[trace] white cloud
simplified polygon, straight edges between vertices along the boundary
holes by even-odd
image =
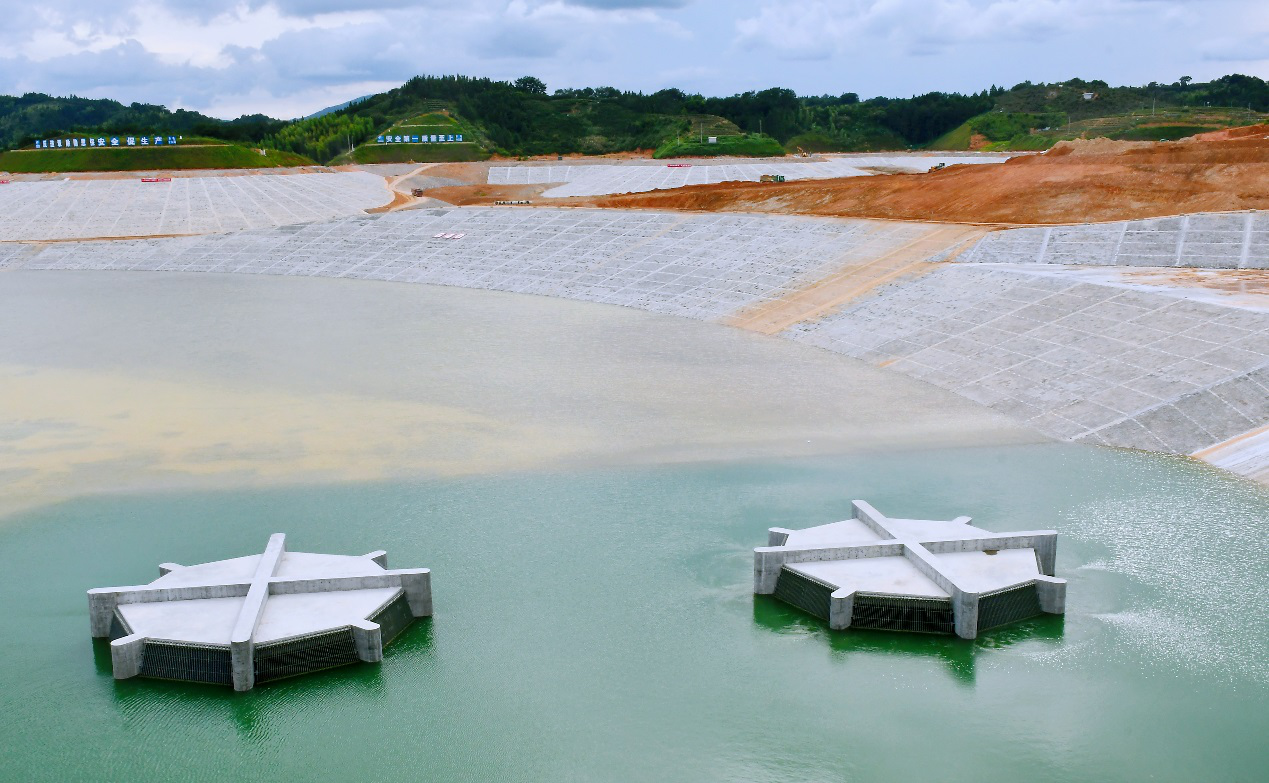
[[[508,80],[531,72],[553,88],[608,85],[651,91],[672,85],[719,95],[783,85],[804,93],[910,94],[938,89],[978,90],[990,84],[1081,76],[1121,83],[1173,80],[1183,73],[1202,81],[1234,69],[1269,77],[1269,7],[1261,0],[739,0],[354,0],[45,0],[35,3],[0,0],[5,14],[0,30],[0,93],[35,91],[158,103],[230,116],[256,112],[292,117],[398,84],[419,73],[462,73]]]
[[[1041,43],[1059,34],[1083,30],[1176,10],[1177,2],[1138,0],[810,0],[791,12],[786,4],[764,3],[756,14],[736,21],[737,41],[747,48],[766,48],[793,58],[822,58],[882,43],[911,55],[930,55],[961,44],[983,41],[1023,41]]]

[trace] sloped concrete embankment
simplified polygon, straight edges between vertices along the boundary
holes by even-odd
[[[1269,421],[1269,312],[1190,300],[1185,291],[1090,283],[1075,276],[1022,266],[983,268],[967,265],[947,265],[926,276],[892,283],[828,316],[792,326],[784,335],[918,377],[1015,417],[1055,438],[1199,456],[1245,475],[1269,481],[1269,444],[1256,435]]]
[[[810,343],[918,377],[1020,420],[1055,438],[1202,456],[1248,475],[1267,478],[1261,429],[1269,422],[1269,310],[1197,300],[1176,288],[1088,280],[1079,276],[1085,269],[1030,262],[1006,264],[944,263],[979,238],[974,229],[924,224],[756,215],[656,213],[569,209],[435,209],[350,218],[306,225],[188,238],[58,244],[9,256],[11,265],[42,269],[111,269],[325,276],[462,286],[597,301],[738,326]],[[1269,266],[1269,259],[1239,250],[1239,261]]]

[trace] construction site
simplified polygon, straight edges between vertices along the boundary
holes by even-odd
[[[373,165],[279,175],[262,172],[224,177],[208,171],[171,178],[20,178],[0,188],[0,267],[265,274],[352,278],[500,290],[613,304],[718,323],[813,345],[945,388],[1053,438],[1192,456],[1260,481],[1269,481],[1269,217],[1269,132],[1256,125],[1168,143],[1065,141],[1044,154],[904,154],[824,156],[795,161],[598,161]]]
[[[0,174],[0,553],[0,591],[13,595],[18,626],[0,670],[12,683],[9,764],[23,780],[171,779],[216,758],[215,775],[254,779],[266,767],[287,778],[567,780],[1254,779],[1263,759],[1266,634],[1263,540],[1269,493],[1269,124],[1162,142],[1061,139],[1048,152],[997,149],[654,159],[652,153],[405,162],[413,145],[383,142],[346,163],[262,169]]]

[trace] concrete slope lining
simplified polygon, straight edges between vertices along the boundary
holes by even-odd
[[[722,320],[744,307],[786,297],[839,270],[839,260],[866,242],[870,253],[883,254],[929,232],[921,224],[817,219],[785,216],[620,212],[603,210],[468,208],[408,211],[279,228],[167,240],[135,240],[51,245],[23,264],[28,267],[233,272],[329,276],[430,283],[557,296],[623,305],[703,320]]]
[[[898,278],[921,274],[937,267],[929,261],[933,257],[940,256],[982,233],[980,229],[961,226],[927,226],[921,234],[896,247],[891,242],[884,247],[874,247],[867,241],[850,250],[838,260],[838,268],[825,277],[814,281],[790,295],[743,309],[725,322],[730,325],[765,334],[776,334],[799,322],[820,317],[867,293],[880,285]]]
[[[467,208],[411,211],[201,237],[55,244],[15,257],[11,264],[32,269],[124,269],[347,277],[503,290],[608,303],[703,320],[744,325],[885,366],[957,393],[1057,438],[1191,455],[1269,423],[1269,312],[1183,298],[1173,293],[1100,283],[1053,265],[934,264],[919,257],[945,258],[966,235],[947,226],[758,215],[621,212],[612,210]]]
[[[45,182],[14,182],[0,189],[0,241],[66,240],[84,238],[198,234],[261,228],[330,219],[356,214],[389,202],[392,197],[382,178],[362,172],[335,172],[310,174],[178,177],[168,182],[141,182],[139,178]]]
[[[989,233],[958,260],[965,263],[1023,263],[1239,269],[1269,269],[1269,215],[1255,211],[1242,213],[1207,213],[1113,223],[1008,229]]]
[[[686,186],[738,181],[756,182],[766,174],[783,175],[787,180],[840,178],[872,175],[870,168],[918,173],[927,171],[938,165],[987,164],[1005,162],[1009,155],[940,156],[891,154],[840,156],[814,162],[774,161],[731,163],[710,162],[677,165],[662,163],[635,163],[620,165],[535,165],[491,167],[487,178],[490,185],[557,184],[561,186],[543,192],[544,197],[594,196],[678,188]]]
[[[1269,312],[1235,308],[1027,270],[1024,264],[1009,269],[950,264],[922,278],[900,280],[825,317],[792,326],[784,335],[918,377],[1019,419],[1052,437],[1189,455],[1269,423]]]

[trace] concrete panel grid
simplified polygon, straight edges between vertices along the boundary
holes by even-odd
[[[144,183],[137,179],[12,183],[0,191],[0,241],[43,240],[209,233],[241,230],[343,217],[388,203],[392,196],[381,178],[361,172],[176,178],[169,182]]]
[[[1032,263],[1073,265],[1099,265],[1228,269],[1269,269],[1269,217],[1259,212],[1241,213],[1200,214],[1115,223],[1011,229],[989,233],[956,260],[963,263]]]
[[[987,164],[1005,162],[1009,155],[941,156],[914,155],[850,155],[814,162],[771,161],[736,163],[702,163],[671,165],[651,162],[614,165],[535,165],[490,167],[488,184],[541,184],[566,183],[542,193],[546,197],[592,196],[649,191],[734,181],[758,181],[764,174],[782,175],[788,180],[837,178],[872,175],[868,168],[924,173],[937,165]]]
[[[1269,421],[1269,390],[1252,379],[1269,364],[1269,314],[1235,309],[1163,295],[1032,274],[1023,264],[1011,269],[951,265],[920,279],[887,286],[873,296],[820,320],[796,325],[786,336],[906,372],[1020,419],[1054,437],[1188,454],[1246,432]]]
[[[772,332],[918,377],[1023,421],[1053,437],[1187,454],[1198,452],[1266,425],[1269,413],[1269,312],[1194,299],[1183,290],[1088,278],[1084,270],[1029,259],[1107,253],[1133,242],[1135,258],[1156,258],[1142,248],[1162,248],[1163,256],[1187,258],[1181,236],[1206,257],[1233,258],[1229,236],[1243,232],[1237,255],[1255,260],[1257,216],[1224,215],[1142,221],[1086,232],[1083,227],[997,232],[998,241],[976,247],[981,262],[922,267],[928,275],[903,275],[810,320],[803,309]],[[866,266],[927,235],[931,227],[914,224],[758,215],[718,215],[566,209],[467,208],[407,211],[197,237],[51,244],[40,249],[0,244],[0,264],[37,269],[119,269],[344,277],[481,288],[609,303],[702,320],[733,322],[738,313],[784,306],[853,265]],[[1021,252],[1024,263],[1001,263],[1009,252]],[[1259,457],[1237,457],[1250,465]]]

